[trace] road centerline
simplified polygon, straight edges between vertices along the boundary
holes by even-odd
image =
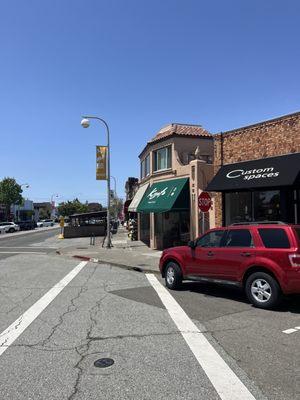
[[[173,321],[200,365],[204,371],[222,400],[255,400],[255,398],[242,382],[227,364],[206,338],[200,331],[173,297],[163,286],[153,274],[146,274],[148,280],[158,295]]]
[[[15,321],[5,330],[0,334],[0,357],[8,348],[24,331],[45,309],[58,295],[79,273],[83,269],[87,263],[86,261],[82,261],[62,279],[56,284],[44,295],[26,311]]]

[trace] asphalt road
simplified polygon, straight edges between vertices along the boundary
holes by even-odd
[[[239,398],[245,400],[238,392],[243,389],[254,399],[285,400],[296,400],[300,398],[299,373],[300,330],[290,334],[283,333],[287,328],[300,327],[299,315],[300,307],[299,296],[289,299],[276,311],[257,310],[247,303],[242,293],[232,289],[195,283],[186,283],[180,292],[168,292],[157,282],[158,287],[162,292],[161,299],[147,276],[141,273],[94,263],[84,263],[57,255],[54,250],[60,245],[54,237],[55,232],[43,232],[19,237],[0,240],[0,396],[1,400],[35,399],[117,399],[197,399],[210,400]],[[115,360],[112,366],[102,369],[94,366],[94,362],[102,357]],[[202,361],[197,358],[197,346],[201,347],[206,345]],[[224,364],[224,373],[220,371],[217,356]],[[236,378],[237,386],[230,386],[231,377]],[[2,248],[9,249],[16,253],[1,253]],[[179,330],[177,323],[186,324],[186,328]],[[177,308],[178,304],[186,311],[186,316]],[[191,332],[188,326],[189,322],[195,326]]]
[[[6,234],[1,235],[0,240],[0,260],[18,254],[29,254],[34,252],[43,253],[47,254],[53,252],[57,248],[58,244],[56,243],[46,243],[47,239],[51,238],[59,232],[59,228],[55,229],[47,230],[36,230],[28,232],[26,231],[24,235],[16,234],[11,234],[6,236]]]

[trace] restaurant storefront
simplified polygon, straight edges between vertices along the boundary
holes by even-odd
[[[207,188],[208,191],[218,192],[222,192],[222,217],[223,225],[227,225],[240,222],[261,221],[281,221],[289,223],[300,223],[300,153],[293,153],[280,156],[229,164],[222,166]]]
[[[153,235],[156,239],[156,248],[164,248],[187,243],[190,237],[190,207],[189,182],[189,178],[181,178],[156,182],[152,186],[148,188],[138,206],[137,211],[141,216],[142,221],[148,220],[150,230],[150,217],[154,218],[154,222],[153,226],[154,230]]]

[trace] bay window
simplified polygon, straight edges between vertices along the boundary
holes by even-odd
[[[171,146],[169,146],[156,150],[154,153],[154,171],[158,171],[166,169],[171,168]]]
[[[148,156],[141,162],[141,180],[150,174],[150,155],[146,155]]]

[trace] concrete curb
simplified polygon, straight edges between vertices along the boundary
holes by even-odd
[[[138,272],[147,273],[151,273],[160,275],[160,271],[157,271],[137,266],[128,265],[114,262],[109,262],[107,261],[80,255],[73,255],[72,257],[83,261],[87,261],[100,264],[105,264],[111,266],[117,267]]]

